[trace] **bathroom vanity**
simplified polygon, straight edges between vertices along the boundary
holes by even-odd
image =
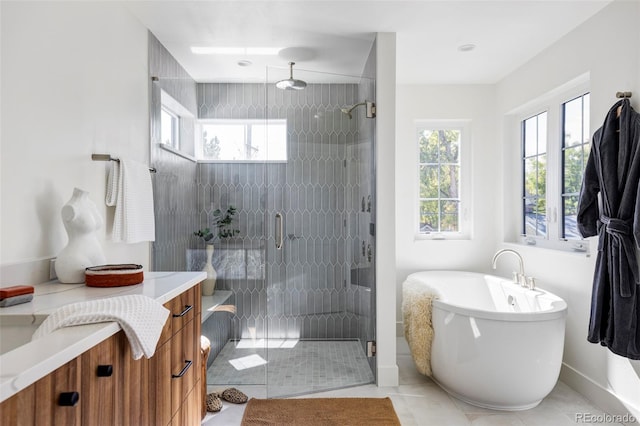
[[[146,272],[144,282],[130,287],[96,288],[52,282],[37,285],[33,302],[0,310],[0,333],[2,337],[0,361],[0,424],[23,425],[114,425],[183,425],[200,423],[202,402],[200,345],[201,309],[200,283],[207,275],[201,272]],[[133,360],[128,340],[118,324],[111,322],[62,328],[40,339],[30,341],[31,335],[48,314],[69,303],[133,294],[142,294],[162,303],[170,312],[152,359]]]

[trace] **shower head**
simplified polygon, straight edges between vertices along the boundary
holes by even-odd
[[[366,118],[376,118],[376,106],[374,102],[369,101],[365,101],[354,105],[350,107],[341,108],[341,112],[347,115],[349,119],[352,119],[353,117],[351,113],[356,107],[364,105],[366,106]]]
[[[341,112],[347,115],[349,119],[352,119],[352,115],[351,112],[355,107],[356,106],[349,108],[346,107],[341,109]]]
[[[301,90],[306,88],[307,84],[304,80],[298,80],[293,78],[293,68],[294,62],[289,62],[290,70],[290,79],[281,80],[276,83],[276,87],[283,90]]]

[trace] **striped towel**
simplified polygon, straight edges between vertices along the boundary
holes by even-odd
[[[108,177],[105,203],[106,201],[107,206],[116,206],[112,231],[112,241],[117,242],[133,243],[155,240],[155,229],[152,182],[148,166],[132,160],[121,159],[120,162],[112,162]]]
[[[122,296],[74,303],[61,307],[48,316],[33,335],[32,340],[40,338],[60,328],[64,327],[116,321],[124,331],[129,341],[134,359],[139,359],[144,355],[147,359],[153,356],[163,328],[170,311],[153,299],[140,295]]]

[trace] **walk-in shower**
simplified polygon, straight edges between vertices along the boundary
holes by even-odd
[[[210,388],[257,385],[264,386],[268,397],[291,395],[374,382],[375,378],[375,358],[366,355],[375,338],[375,233],[376,223],[374,166],[375,120],[365,120],[365,114],[343,114],[344,105],[356,105],[363,99],[376,99],[374,78],[339,76],[296,69],[296,78],[307,83],[305,90],[279,90],[274,83],[288,79],[284,69],[268,69],[265,83],[195,83],[197,120],[207,131],[206,140],[224,144],[227,132],[237,128],[244,139],[243,160],[201,160],[194,164],[166,157],[166,151],[154,150],[151,155],[163,156],[153,162],[178,177],[184,168],[194,167],[195,189],[179,188],[168,179],[165,185],[156,185],[157,199],[168,205],[156,208],[159,226],[173,220],[169,226],[181,230],[187,221],[190,231],[161,230],[154,244],[154,269],[174,270],[173,258],[184,256],[186,269],[201,269],[206,253],[193,237],[185,249],[177,240],[211,224],[214,211],[232,206],[237,210],[236,226],[241,232],[228,240],[214,242],[213,263],[217,271],[216,294],[203,305],[203,313],[212,302],[223,305],[210,310],[201,330],[212,342],[207,378]],[[194,217],[175,219],[175,197],[181,197],[178,207]],[[274,160],[259,151],[284,152]],[[156,131],[153,123],[158,114],[152,113],[152,134]],[[293,80],[292,64],[286,71]]]

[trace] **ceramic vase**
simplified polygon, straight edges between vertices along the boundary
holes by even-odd
[[[217,273],[213,266],[212,261],[214,250],[213,244],[206,244],[206,262],[203,271],[207,273],[207,278],[203,281],[202,286],[202,296],[210,296],[214,294],[216,281],[217,277]]]

